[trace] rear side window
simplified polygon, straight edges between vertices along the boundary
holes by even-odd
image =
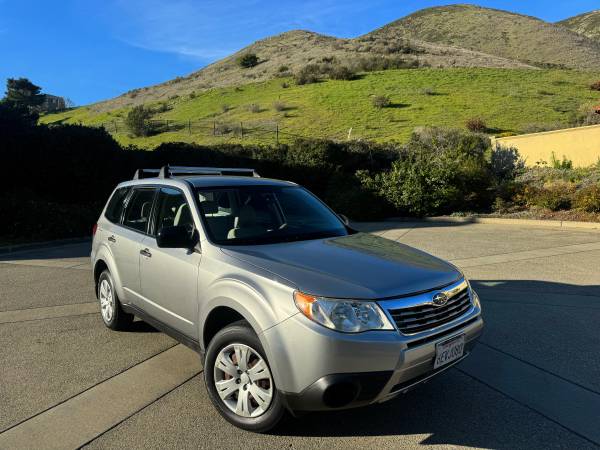
[[[190,232],[195,228],[191,210],[182,192],[178,190],[170,188],[162,188],[159,192],[159,196],[157,202],[157,217],[155,234],[158,234],[163,227],[182,226],[186,227]]]
[[[149,189],[134,189],[131,199],[128,202],[123,222],[124,226],[146,233],[148,229],[154,197],[156,189],[153,188]]]
[[[106,209],[105,214],[106,219],[114,223],[119,223],[122,213],[124,206],[124,202],[126,198],[130,188],[124,187],[116,190],[109,202]]]

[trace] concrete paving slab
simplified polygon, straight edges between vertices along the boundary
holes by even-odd
[[[484,345],[480,345],[474,349],[472,355],[460,364],[460,370],[494,388],[560,424],[592,442],[600,446],[600,394],[583,388],[558,377],[547,371],[543,370]]]
[[[97,314],[99,310],[98,302],[87,303],[56,306],[51,307],[29,308],[29,309],[0,312],[0,324],[5,323],[10,323],[23,322],[35,320],[41,320],[53,318],[91,314]]]
[[[91,271],[10,265],[0,263],[0,311],[19,310],[29,308],[55,306],[70,304],[77,304],[95,301],[95,297]]]
[[[222,419],[210,404],[202,379],[197,377],[164,397],[89,444],[88,449],[199,449],[237,449],[241,448],[270,449],[292,448],[305,449],[391,448],[398,449],[426,448],[445,449],[467,448],[522,449],[592,449],[594,445],[514,401],[455,370],[451,370],[442,376],[396,400],[368,408],[329,413],[316,413],[286,422],[271,434],[261,435],[242,431],[234,428]]]
[[[180,344],[123,372],[40,414],[0,434],[0,448],[17,450],[34,448],[55,449],[78,448],[193,377],[201,370],[198,355]]]
[[[174,340],[139,321],[131,332],[114,332],[105,327],[99,314],[93,315],[75,316],[25,322],[0,324],[0,396],[0,431],[41,411],[69,398],[94,385],[125,370],[134,365],[174,345]]]

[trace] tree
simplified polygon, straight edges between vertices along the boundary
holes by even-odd
[[[42,104],[45,99],[45,95],[40,93],[42,88],[34,84],[26,78],[17,78],[19,79],[8,78],[6,83],[7,88],[5,96],[5,101],[13,104],[30,108],[36,107]]]
[[[20,104],[16,104],[5,100],[0,100],[0,136],[7,135],[4,133],[14,133],[18,131],[25,131],[36,126],[38,118],[38,113],[34,110]]]
[[[138,105],[133,107],[129,112],[125,120],[126,125],[133,135],[138,137],[143,136],[148,136],[151,131],[150,117],[151,119],[152,114],[151,110],[146,108],[142,105]]]
[[[259,59],[256,54],[252,53],[247,53],[239,57],[237,61],[240,67],[245,68],[251,68],[259,64]]]

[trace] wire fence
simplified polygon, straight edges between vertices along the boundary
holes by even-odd
[[[315,139],[339,141],[356,140],[396,140],[398,133],[383,135],[378,134],[367,136],[361,136],[355,133],[352,128],[335,132],[299,132],[295,129],[285,128],[282,123],[273,121],[264,122],[231,122],[196,120],[181,121],[166,119],[157,120],[153,119],[148,121],[147,131],[149,136],[172,132],[182,133],[191,136],[211,138],[224,141],[245,140],[278,144],[283,141],[289,141],[299,139]],[[117,119],[96,124],[97,127],[102,127],[112,134],[126,134],[131,133],[124,120]]]
[[[189,120],[185,121],[179,121],[167,119],[161,120],[148,120],[147,129],[148,136],[171,132],[187,134],[191,136],[206,137],[226,140],[240,140],[265,141],[277,143],[296,139],[323,139],[340,140],[345,139],[344,132],[334,134],[304,133],[286,129],[278,122],[242,122],[200,121]],[[113,120],[95,124],[94,126],[102,127],[112,134],[131,133],[124,120]]]

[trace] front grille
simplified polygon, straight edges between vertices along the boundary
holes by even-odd
[[[390,309],[389,312],[396,324],[400,332],[404,334],[413,334],[432,329],[449,322],[465,314],[471,308],[471,301],[467,287],[461,291],[452,296],[444,306],[437,306],[430,303],[426,303],[416,306],[404,308]]]

